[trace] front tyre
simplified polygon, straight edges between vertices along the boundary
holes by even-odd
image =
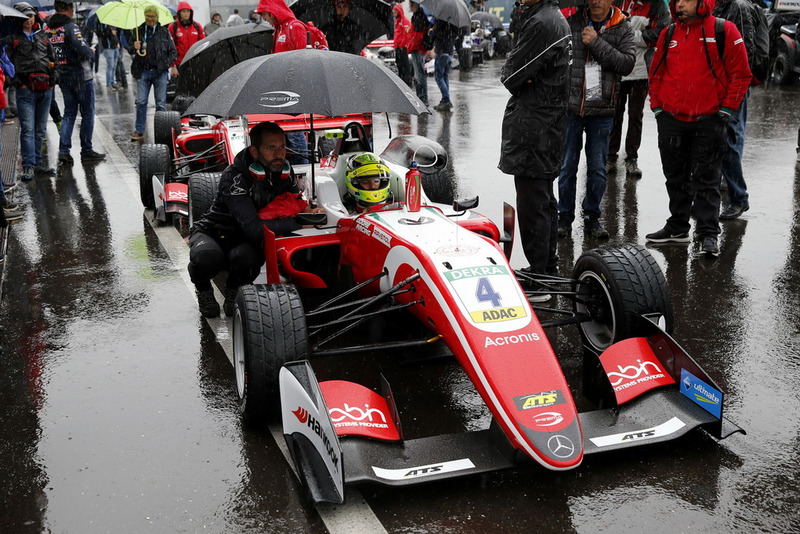
[[[250,422],[273,422],[280,418],[279,384],[278,379],[280,370],[285,363],[308,358],[307,330],[302,302],[294,286],[283,284],[247,285],[239,287],[236,299],[236,309],[233,320],[233,341],[234,363],[239,409]]]
[[[155,200],[153,192],[152,178],[154,174],[160,173],[164,173],[166,182],[170,182],[170,173],[171,159],[168,146],[163,144],[145,144],[141,146],[139,165],[139,175],[140,195],[142,203],[145,208],[155,209]]]
[[[573,275],[576,282],[577,297],[575,303],[575,312],[588,315],[589,319],[579,324],[579,329],[586,344],[599,353],[620,340],[644,335],[642,314],[659,313],[662,317],[662,325],[667,332],[671,332],[673,325],[673,310],[666,280],[658,264],[646,249],[639,245],[628,244],[594,249],[586,252],[577,259]]]

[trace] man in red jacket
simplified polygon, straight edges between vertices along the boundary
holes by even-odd
[[[177,14],[177,20],[169,25],[169,32],[173,39],[178,53],[177,58],[171,69],[171,76],[174,78],[178,76],[178,67],[191,46],[198,41],[206,37],[202,26],[198,23],[193,21],[193,9],[189,3],[185,1],[181,1],[178,5]]]
[[[738,108],[750,84],[751,76],[746,50],[741,35],[733,23],[724,20],[724,27],[711,14],[715,0],[672,0],[670,6],[676,24],[665,29],[660,35],[650,70],[650,101],[657,120],[660,152],[669,200],[670,215],[663,229],[646,235],[647,242],[689,242],[690,214],[696,217],[695,235],[705,255],[715,257],[719,255],[718,247],[721,167],[727,144],[726,122],[732,111]],[[716,35],[724,29],[724,47],[718,46]]]
[[[307,42],[306,26],[298,20],[290,9],[283,0],[260,0],[256,10],[262,19],[270,23],[274,27],[273,48],[272,53],[276,53],[306,48]]]

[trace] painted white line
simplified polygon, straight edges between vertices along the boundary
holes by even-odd
[[[347,500],[344,505],[319,505],[316,509],[330,534],[378,534],[387,532],[359,491],[348,487],[346,492]],[[146,215],[163,248],[172,262],[194,300],[194,287],[188,275],[189,248],[181,235],[172,225],[153,220],[151,211],[147,210]],[[129,162],[101,121],[96,121],[94,134],[101,141],[108,156],[106,163],[114,167],[117,175],[129,188],[133,197],[139,202],[139,188],[138,169]],[[232,330],[227,319],[222,317],[213,319],[206,319],[230,362],[233,363]],[[280,427],[272,425],[270,430],[275,442],[294,471],[294,467]],[[224,300],[221,292],[215,286],[215,293],[219,301]]]

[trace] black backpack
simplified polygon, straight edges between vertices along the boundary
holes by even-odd
[[[716,18],[715,23],[715,39],[717,46],[719,57],[724,59],[725,39],[725,19],[720,18]],[[653,72],[654,74],[660,68],[665,61],[669,50],[669,45],[675,30],[675,23],[673,22],[667,27],[663,47],[664,45],[664,52],[661,57]],[[717,78],[716,72],[711,61],[710,56],[706,55],[710,68],[715,78]]]

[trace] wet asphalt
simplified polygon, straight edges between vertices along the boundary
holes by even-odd
[[[27,215],[9,231],[0,320],[0,532],[408,532],[799,532],[800,438],[800,185],[795,169],[800,86],[755,88],[751,94],[744,165],[752,207],[741,219],[722,223],[721,254],[715,261],[700,257],[692,245],[648,247],[666,274],[675,307],[675,337],[727,392],[726,416],[748,431],[718,442],[698,430],[672,443],[586,459],[578,470],[554,473],[534,467],[399,490],[365,486],[348,493],[348,505],[316,510],[307,503],[272,431],[243,425],[237,411],[228,319],[207,322],[199,316],[186,274],[185,226],[153,224],[138,199],[138,145],[128,140],[134,121],[132,92],[106,93],[101,72],[98,77],[95,149],[110,155],[106,162],[82,165],[21,186],[15,196]],[[497,171],[501,117],[508,94],[497,81],[501,59],[452,76],[453,112],[418,117],[390,116],[392,134],[417,132],[441,143],[448,151],[459,196],[480,195],[480,210],[500,224],[503,201],[514,202],[513,180]],[[322,362],[320,372],[359,378],[379,369],[390,376],[407,432],[418,435],[478,429],[488,424],[489,416],[463,374],[448,361],[427,367],[397,366],[384,355],[369,355],[342,362]],[[653,116],[646,110],[640,180],[627,179],[622,171],[608,177],[603,220],[613,243],[644,242],[644,235],[661,227],[668,213]],[[575,327],[563,327],[547,332],[569,379],[580,381],[581,350]],[[585,238],[579,223],[559,244],[560,270],[567,275],[582,251],[605,243]],[[389,140],[386,118],[376,116],[375,145],[381,150]],[[511,265],[525,266],[518,242]],[[436,104],[439,93],[430,77],[430,101]],[[46,148],[53,164],[57,150],[54,143]],[[47,135],[57,138],[52,123]]]

